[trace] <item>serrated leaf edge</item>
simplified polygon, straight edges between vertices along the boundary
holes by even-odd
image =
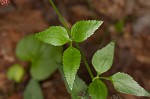
[[[113,61],[114,59],[114,55],[115,47],[115,43],[114,42],[110,42],[109,44],[102,48],[103,49],[104,48],[110,44],[112,46],[114,46],[113,51]],[[104,72],[103,73],[104,73],[108,71],[108,69],[109,71],[112,66],[111,66]],[[106,61],[106,56],[105,58],[105,62],[103,62],[103,66]],[[113,62],[112,60],[112,64],[113,66]],[[109,52],[106,54],[107,55]],[[102,74],[102,73],[98,73],[101,74]]]
[[[50,28],[57,27],[55,28],[59,27],[66,30],[67,34],[68,34],[67,30],[63,27],[61,26],[51,26],[46,29],[42,31],[35,34],[34,37],[35,38],[42,42],[43,42],[43,41],[38,38],[37,35],[43,34],[42,33]],[[56,46],[61,46],[65,44],[63,44],[58,44],[46,43],[48,44]],[[66,44],[67,43],[72,40],[69,38],[69,35],[67,35],[68,41],[68,42],[64,43]],[[45,43],[46,42],[44,42],[44,43]]]
[[[150,93],[148,92],[142,87],[129,75],[125,73],[119,72],[113,75],[113,76],[117,74],[124,74],[131,78],[134,82],[135,81],[136,84],[141,87],[141,89],[146,91],[147,93],[144,95],[139,95],[126,93],[119,90],[114,86],[117,91],[121,93],[128,94],[128,95],[141,96],[146,96],[150,97]],[[111,80],[113,84],[114,85],[113,81],[114,83],[115,81],[114,82],[111,76]]]
[[[63,67],[64,76],[70,89],[71,90],[72,90],[74,86],[74,82],[73,85],[71,88],[70,86],[67,79],[64,69],[64,64]],[[76,74],[75,75],[73,83],[74,81],[75,82],[76,77],[77,73],[77,71],[78,71],[80,66],[76,69]],[[81,65],[81,52],[80,54],[80,63]],[[62,61],[63,63],[63,59],[62,57]],[[68,48],[64,51],[65,52]],[[78,49],[77,50],[80,52]],[[64,57],[64,52],[63,55]],[[74,48],[74,47],[73,46],[73,48]],[[75,47],[75,49],[76,49],[76,48]]]
[[[114,42],[110,42],[110,43],[100,49],[96,51],[92,58],[92,62],[93,60],[93,58],[96,53],[99,52],[104,48],[110,44],[110,45],[114,46],[114,50],[115,48],[115,43]],[[101,73],[102,72],[99,72],[94,68],[97,72],[98,74],[99,75],[104,73],[108,71],[108,69],[109,71],[112,66],[110,66],[106,71]],[[114,54],[113,55],[113,59],[114,59]],[[114,53],[115,49],[113,52]],[[113,60],[112,62],[113,65]],[[103,64],[105,63],[104,61]],[[94,67],[93,63],[92,64]],[[106,57],[105,56],[105,58],[106,58]],[[105,59],[105,61],[106,61],[106,60]]]
[[[81,22],[95,22],[93,21],[99,22],[99,26],[97,28],[96,27],[94,32],[99,29],[99,28],[103,23],[103,21],[95,20],[82,20],[77,22],[72,26],[71,31],[72,32],[72,28],[77,24],[79,24]],[[84,41],[88,39],[90,36],[94,34],[93,32],[92,34],[87,37]],[[75,41],[74,38],[71,39],[76,42],[83,42],[81,41]],[[72,33],[71,33],[72,38],[73,37]]]

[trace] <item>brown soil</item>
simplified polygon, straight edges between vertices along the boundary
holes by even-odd
[[[108,76],[115,73],[119,71],[124,72],[129,74],[142,86],[146,89],[150,91],[150,72],[149,68],[150,64],[150,12],[150,0],[54,0],[57,6],[67,21],[68,25],[70,27],[77,21],[82,20],[95,19],[104,21],[104,23],[100,29],[91,37],[84,42],[85,43],[80,44],[88,60],[89,64],[91,64],[91,58],[95,51],[101,48],[105,45],[111,41],[116,41],[115,61],[111,70],[104,74]],[[0,5],[0,99],[22,99],[22,94],[26,84],[28,81],[29,74],[27,74],[22,83],[18,84],[14,86],[14,82],[7,79],[6,74],[7,70],[11,65],[15,63],[19,63],[24,65],[25,63],[18,60],[15,55],[15,48],[18,41],[26,35],[35,33],[43,30],[52,25],[61,25],[55,12],[48,1],[49,0],[12,0],[9,5],[5,6]],[[48,79],[40,83],[44,92],[45,99],[70,99],[70,97],[66,90],[60,75],[58,71],[57,71]],[[109,85],[109,99],[147,99],[149,98],[139,97],[117,93],[109,82],[105,82]],[[82,65],[79,71],[79,76],[85,80],[89,85],[90,81],[90,78],[83,64]],[[121,33],[118,33],[115,27],[116,22],[122,19],[126,21],[125,22],[123,29]]]

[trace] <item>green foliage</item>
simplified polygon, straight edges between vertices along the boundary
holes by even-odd
[[[89,97],[89,95],[87,93],[87,87],[85,83],[76,75],[80,65],[81,57],[80,51],[72,46],[73,44],[73,42],[81,42],[83,41],[92,35],[98,28],[102,23],[102,21],[97,21],[94,20],[90,21],[80,21],[75,24],[71,29],[71,34],[70,38],[72,39],[72,41],[70,40],[70,46],[64,51],[63,58],[63,71],[60,70],[62,75],[65,76],[64,81],[68,91],[72,97],[72,99],[88,99]],[[128,86],[131,83],[125,83],[124,85],[128,84],[125,86],[121,85],[123,82],[123,80],[126,80],[128,82],[132,79],[125,79],[121,80],[122,82],[120,85],[117,80],[118,79],[114,79],[119,75],[113,76],[110,78],[104,77],[100,77],[102,73],[103,73],[109,70],[113,63],[114,52],[115,44],[112,42],[106,46],[100,50],[99,50],[94,54],[92,59],[92,63],[94,67],[97,72],[97,76],[93,78],[93,80],[91,84],[89,86],[88,91],[92,99],[106,99],[108,95],[107,87],[106,86],[100,79],[102,79],[111,80],[113,83],[115,87],[119,92],[123,92],[129,94],[131,94],[139,96],[149,96],[149,93],[143,93],[147,91],[143,90],[145,89],[141,90],[141,87],[137,86],[135,81],[134,82],[135,86],[131,87],[131,89]],[[42,32],[38,34],[35,36],[40,40],[46,42],[44,43],[48,43],[47,41],[48,37],[47,34],[49,35],[49,40],[51,36],[52,38],[54,34],[50,33],[44,33],[45,37],[44,36],[42,38],[41,34],[43,35]],[[67,42],[67,39],[65,43],[60,41],[58,45],[62,45],[68,42],[69,42],[69,36]],[[137,87],[136,91],[137,92],[141,92],[141,94],[133,93],[135,90],[134,88],[135,87]],[[79,95],[82,91],[82,89],[85,94],[84,96]],[[49,44],[55,45],[56,44],[52,42],[50,43],[49,41]],[[57,30],[57,28],[53,27],[53,31]],[[43,64],[47,62],[42,63],[41,61],[41,64]],[[86,65],[87,65],[86,61],[85,64]],[[41,39],[38,38],[39,36]],[[131,91],[128,91],[126,90],[130,90]],[[60,33],[62,32],[60,31],[59,31]],[[132,91],[131,90],[133,90],[134,89],[134,91]],[[122,78],[124,77],[123,75]],[[81,87],[80,85],[81,83]]]
[[[92,98],[93,99],[107,99],[108,93],[106,85],[100,80],[99,79],[95,79],[89,86],[89,93]]]
[[[88,88],[84,81],[77,76],[76,77],[74,83],[73,89],[71,91],[70,89],[66,81],[66,84],[65,82],[66,87],[72,98],[73,99],[84,99],[85,97],[85,99],[89,98],[88,94],[87,93],[87,88]]]
[[[39,40],[34,39],[33,34],[32,36],[28,36],[20,41],[17,47],[16,52],[17,57],[22,60],[31,62],[31,66],[30,71],[32,78],[28,84],[25,90],[24,95],[24,99],[44,99],[42,91],[38,82],[47,78],[58,68],[60,72],[65,83],[66,87],[72,98],[73,99],[106,99],[108,95],[107,87],[106,86],[101,80],[101,79],[110,80],[113,84],[116,90],[123,93],[130,94],[138,96],[146,96],[150,97],[150,94],[135,82],[129,75],[122,73],[117,73],[114,75],[110,77],[101,77],[101,74],[109,70],[113,63],[114,52],[115,44],[112,42],[100,50],[97,51],[93,56],[92,60],[92,64],[96,71],[97,71],[97,75],[98,76],[94,77],[86,59],[83,52],[81,51],[79,45],[75,42],[81,42],[85,40],[91,36],[100,26],[103,22],[94,20],[82,21],[75,23],[71,29],[67,28],[65,21],[53,3],[52,0],[50,0],[50,2],[54,8],[60,19],[65,28],[64,28],[60,26],[53,26],[49,28],[44,31],[38,33],[34,36]],[[81,58],[81,53],[82,55],[83,61],[92,79],[91,85],[87,86],[84,81],[78,77],[77,72],[80,66]],[[15,67],[15,69],[10,70],[8,74],[9,74],[10,79],[17,80],[15,81],[20,81],[21,75],[16,77],[15,70],[19,71],[20,75],[22,74],[21,69],[19,69]],[[69,42],[70,46],[65,50],[62,58],[62,51],[61,47],[53,47],[56,46],[61,46]],[[117,24],[118,31],[122,31],[122,22],[121,22]],[[63,68],[60,63],[61,61],[61,57],[63,62]],[[77,48],[73,47],[73,43],[77,44],[75,44]],[[50,44],[55,46],[46,45]],[[48,44],[43,44],[42,42],[46,43]]]
[[[49,28],[44,31],[40,32],[41,33],[36,34],[36,38],[39,39],[39,40],[44,42],[45,43],[52,44],[50,45],[60,46],[65,44],[70,41],[69,36],[66,29],[60,26],[53,26]]]
[[[63,79],[67,90],[71,96],[72,99],[85,99],[83,98],[88,99],[87,88],[88,88],[86,84],[82,79],[77,76],[76,77],[74,83],[73,89],[72,90],[70,89],[65,77],[63,70],[63,67],[62,66],[58,66],[60,67],[58,68],[60,73],[61,73],[61,75]]]
[[[88,88],[84,81],[77,76],[76,77],[74,83],[74,84],[73,88],[71,92],[71,96],[74,97],[71,99],[85,99],[89,98],[88,93],[87,95],[87,90]]]
[[[63,55],[63,68],[66,79],[71,90],[72,90],[73,86],[77,71],[79,69],[81,58],[80,51],[73,47],[69,47],[68,50],[67,48]]]
[[[51,60],[40,60],[38,61],[33,63],[30,70],[31,75],[34,79],[39,80],[43,80],[47,78],[52,74],[53,74],[53,73],[57,68],[57,63],[55,61]]]
[[[81,42],[85,40],[93,34],[103,22],[101,21],[91,20],[87,20],[89,21],[80,21],[74,24],[71,30],[71,34],[72,38],[75,42]]]
[[[28,84],[25,90],[23,95],[24,99],[44,99],[44,97],[41,89],[39,84],[36,80],[32,79],[31,79]]]
[[[18,58],[25,61],[29,61],[31,62],[31,66],[30,71],[32,77],[37,80],[43,80],[49,77],[57,68],[57,63],[61,61],[62,51],[61,47],[58,47],[50,46],[41,42],[36,39],[35,39],[33,35],[29,35],[31,36],[28,36],[24,38],[18,43],[16,51],[16,54]],[[55,56],[56,55],[58,56]]]
[[[133,78],[126,74],[122,73],[118,73],[114,74],[111,78],[111,80],[116,90],[122,93],[131,94],[131,95],[140,96],[149,96],[150,98],[150,94],[140,86],[137,82],[133,80]]]
[[[20,60],[27,61],[33,61],[33,62],[36,60],[33,60],[39,56],[37,54],[39,53],[39,49],[41,48],[42,43],[37,40],[32,37],[34,36],[28,36],[26,37],[25,37],[22,39],[21,40],[17,45],[16,50],[16,55]]]
[[[7,77],[11,80],[13,80],[18,83],[21,82],[21,81],[23,77],[25,72],[23,67],[21,65],[15,64],[9,68],[7,72]]]
[[[92,59],[92,63],[94,67],[98,74],[101,74],[107,71],[108,70],[109,70],[113,63],[114,51],[115,44],[112,42],[110,43],[106,46],[100,50],[97,51],[94,55]]]

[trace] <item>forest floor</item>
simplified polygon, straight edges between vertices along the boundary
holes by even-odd
[[[68,26],[72,26],[76,21],[94,19],[98,20],[102,20],[105,22],[101,27],[91,38],[87,39],[84,43],[80,44],[88,60],[89,64],[91,64],[90,61],[95,51],[101,48],[107,44],[111,41],[116,41],[115,59],[113,66],[109,72],[103,75],[108,75],[113,74],[119,71],[127,73],[133,77],[141,86],[150,91],[150,28],[150,0],[54,0],[54,2],[60,10],[63,15],[67,21]],[[55,25],[61,25],[55,12],[48,1],[49,0],[12,0],[8,6],[4,6],[0,5],[0,99],[23,99],[22,96],[24,88],[28,81],[28,76],[24,78],[21,84],[14,85],[14,82],[7,79],[6,74],[7,70],[12,64],[16,63],[27,64],[18,60],[15,55],[15,49],[16,45],[21,39],[27,35],[35,33],[43,30],[50,26]],[[57,70],[50,78],[46,80],[41,82],[41,85],[45,95],[45,99],[70,99],[70,96],[67,92],[63,82],[60,75]],[[139,97],[117,93],[109,82],[106,82],[109,87],[109,95],[108,99],[147,99],[149,98]],[[82,65],[78,73],[80,77],[84,79],[88,85],[90,81],[90,78],[83,64]]]

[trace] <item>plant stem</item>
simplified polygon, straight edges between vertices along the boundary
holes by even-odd
[[[51,4],[58,16],[61,22],[64,26],[68,32],[70,37],[70,34],[71,36],[70,31],[63,17],[60,13],[56,6],[55,5],[52,0],[49,0]]]
[[[86,59],[84,54],[81,50],[78,44],[76,42],[75,44],[78,49],[79,50],[80,50],[83,61],[90,75],[92,79],[92,81],[94,77],[91,70],[89,65]]]
[[[97,80],[95,79],[99,79],[99,78],[97,75],[96,77],[94,77],[92,81]]]
[[[109,77],[98,77],[101,79],[107,80],[111,80],[111,78]]]
[[[71,34],[70,30],[67,25],[63,17],[60,13],[56,6],[55,5],[52,0],[49,0],[52,6],[58,15],[61,22],[64,26],[68,32],[68,33],[71,38]],[[94,77],[90,68],[90,66],[89,66],[84,54],[83,53],[80,49],[79,45],[76,43],[76,48],[77,46],[78,50],[80,50],[82,58],[87,69],[89,73],[91,78],[93,79]],[[72,45],[72,41],[71,44],[69,45]]]

